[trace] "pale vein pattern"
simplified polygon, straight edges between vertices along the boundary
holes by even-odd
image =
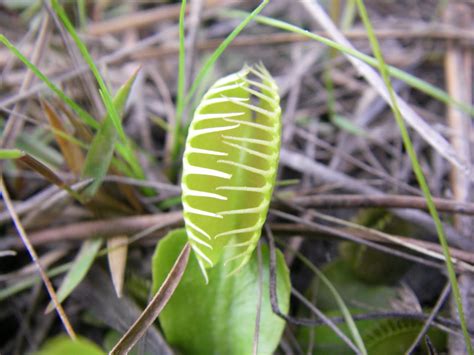
[[[207,281],[206,269],[215,265],[219,260],[225,248],[232,248],[231,256],[223,261],[231,265],[232,272],[238,271],[249,259],[259,239],[267,213],[275,180],[279,155],[281,124],[281,113],[277,86],[263,65],[252,67],[245,67],[240,71],[217,81],[206,94],[196,110],[187,139],[183,162],[182,197],[185,223],[189,241],[194,251],[204,275]]]

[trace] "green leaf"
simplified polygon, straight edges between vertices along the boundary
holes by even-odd
[[[45,343],[42,347],[35,355],[63,355],[67,354],[94,355],[103,355],[107,353],[100,349],[97,345],[90,341],[84,338],[78,338],[77,340],[73,340],[63,334],[50,340]]]
[[[23,157],[25,153],[21,150],[17,149],[0,149],[0,160],[4,160],[17,159]]]
[[[87,240],[83,243],[79,252],[76,256],[73,264],[64,278],[57,292],[57,296],[60,303],[64,301],[85,277],[93,262],[98,252],[102,242],[101,238],[100,239]],[[53,310],[54,306],[51,301],[45,312],[49,312]]]
[[[227,277],[228,267],[222,261],[209,271],[209,285],[205,284],[200,276],[200,269],[196,257],[191,257],[181,282],[159,318],[168,342],[185,354],[252,354],[258,298],[258,260],[256,252],[249,261],[238,273]],[[270,354],[277,348],[285,325],[284,321],[272,312],[268,291],[269,285],[268,274],[269,254],[267,246],[262,246],[263,279],[259,342],[259,353]],[[179,253],[186,242],[187,237],[184,228],[172,232],[159,242],[153,258],[152,270],[153,276],[153,290],[157,290],[166,277]],[[285,313],[289,311],[290,284],[289,273],[282,255],[279,251],[277,257],[277,291],[280,309]],[[235,251],[227,247],[224,253],[232,255]]]
[[[107,115],[93,139],[87,155],[82,173],[82,178],[94,178],[92,184],[87,188],[83,192],[85,198],[89,199],[93,197],[97,191],[106,175],[113,157],[114,149],[118,134],[110,115]],[[125,106],[132,85],[136,77],[136,73],[118,90],[113,103],[117,111],[121,114]]]
[[[223,248],[232,245],[237,252],[230,261],[234,264],[233,272],[244,266],[251,256],[259,239],[266,217],[275,181],[279,157],[281,126],[281,110],[279,104],[278,88],[267,70],[262,65],[253,67],[244,67],[241,71],[220,79],[209,89],[195,112],[188,135],[183,159],[182,198],[186,228],[190,243],[197,257],[203,273],[206,278],[206,268],[211,268],[218,262],[223,252]]]

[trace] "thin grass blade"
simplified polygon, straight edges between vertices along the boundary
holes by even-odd
[[[347,306],[337,290],[328,278],[308,259],[303,255],[296,250],[292,250],[295,254],[326,286],[331,293],[335,300],[342,314],[351,333],[353,339],[362,354],[368,354],[363,340],[352,316]]]
[[[374,33],[372,25],[367,13],[365,6],[362,0],[356,0],[361,18],[367,31],[373,52],[378,62],[380,71],[390,96],[392,104],[391,106],[402,136],[405,148],[409,156],[416,177],[425,197],[428,207],[430,213],[436,226],[436,228],[445,259],[448,276],[452,289],[468,353],[472,355],[473,351],[471,340],[464,313],[461,295],[448,245],[442,224],[435,206],[432,195],[419,163],[397,102],[396,95],[393,89],[388,68],[385,62],[377,39]]]
[[[178,100],[179,105],[177,109],[176,121],[178,125],[182,118],[181,116],[184,109],[184,105],[189,102],[196,91],[209,71],[217,60],[234,39],[265,7],[268,4],[269,0],[263,0],[260,5],[239,24],[227,37],[212,54],[197,74],[195,79],[185,99],[186,100]],[[180,150],[180,143],[179,134],[183,132],[175,128],[174,132],[176,135],[173,139],[174,141],[172,147],[172,161],[176,161],[178,155]],[[183,71],[184,69],[184,62],[183,64]],[[184,76],[182,80],[184,81]]]
[[[92,240],[89,240],[83,243],[71,266],[71,267],[65,276],[57,292],[58,301],[61,303],[68,297],[84,278],[92,265],[102,243],[102,239],[96,239]],[[44,313],[49,313],[55,308],[51,301]]]
[[[258,15],[255,19],[256,22],[269,26],[281,29],[288,32],[296,33],[324,44],[341,52],[352,56],[368,64],[373,67],[378,68],[378,63],[376,59],[370,56],[351,48],[344,46],[325,37],[320,36],[316,34],[281,20],[274,19],[269,17]],[[456,100],[445,91],[400,69],[388,65],[389,75],[405,82],[409,85],[446,104],[457,108],[474,118],[474,107]],[[242,18],[250,14],[243,11],[231,10],[222,13],[226,16]]]
[[[101,92],[103,101],[108,111],[108,115],[113,123],[114,126],[122,140],[126,142],[126,136],[121,123],[119,112],[115,107],[113,103],[113,99],[108,88],[99,72],[97,67],[85,44],[80,38],[74,27],[67,16],[64,10],[57,0],[52,0],[52,7],[73,39],[97,81]]]
[[[32,63],[3,35],[0,34],[0,42],[4,45],[21,61],[41,80],[63,101],[74,111],[75,111],[84,122],[93,128],[97,128],[99,125],[97,121],[88,113],[77,104],[67,95],[61,90],[45,75]]]
[[[17,149],[0,149],[0,160],[12,160],[20,158],[24,156],[25,154],[25,152],[21,150]]]
[[[110,115],[106,116],[99,130],[93,139],[88,153],[85,162],[82,173],[82,178],[94,178],[93,182],[88,188],[84,190],[83,195],[86,200],[90,199],[95,195],[103,181],[109,169],[112,159],[117,138],[117,131]],[[126,101],[129,95],[131,87],[136,77],[137,73],[135,73],[118,91],[114,99],[114,104],[118,112],[122,112],[125,106]]]

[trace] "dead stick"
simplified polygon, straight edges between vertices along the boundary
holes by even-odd
[[[120,16],[107,20],[90,24],[86,30],[89,35],[98,36],[129,30],[133,28],[137,29],[149,26],[161,22],[174,19],[178,17],[181,4],[173,4],[158,7],[148,10],[140,11],[122,16]],[[222,5],[225,6],[237,3],[237,0],[208,0],[204,2],[206,8],[214,8]],[[185,11],[189,12],[189,6]]]
[[[290,201],[304,207],[323,208],[331,209],[340,208],[380,207],[383,208],[406,208],[427,210],[426,200],[422,197],[402,195],[315,195],[311,196],[295,197]],[[434,202],[438,210],[444,212],[456,213],[470,215],[474,215],[474,204],[439,198],[435,198]]]
[[[29,235],[31,243],[36,246],[56,242],[77,240],[81,240],[93,237],[99,235],[102,237],[111,237],[120,234],[133,234],[139,232],[152,226],[164,228],[182,224],[182,211],[173,212],[151,215],[145,215],[84,222],[75,223],[60,227],[47,229],[31,233]],[[12,243],[2,243],[2,247],[15,248],[20,248],[23,246],[14,240]]]

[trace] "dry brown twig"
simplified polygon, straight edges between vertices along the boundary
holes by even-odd
[[[304,207],[322,208],[326,209],[349,208],[366,208],[370,207],[393,208],[405,208],[412,209],[427,210],[426,200],[422,197],[418,196],[400,195],[349,195],[345,194],[337,195],[329,195],[323,195],[297,196],[291,199],[292,202]],[[447,212],[457,214],[474,215],[474,203],[464,202],[440,198],[434,198],[434,202],[437,209],[441,212]]]
[[[378,29],[374,31],[375,35],[381,40],[398,38],[403,39],[434,39],[441,40],[458,39],[468,41],[474,41],[474,31],[465,30],[458,33],[455,28],[450,28],[427,26],[424,27],[411,30],[406,30],[389,28],[385,29]],[[307,37],[298,34],[286,33],[274,33],[263,35],[242,35],[238,37],[231,43],[230,47],[235,48],[268,45],[282,45],[301,42],[310,42]],[[157,48],[147,48],[136,52],[132,57],[136,59],[141,59],[158,58],[177,54],[179,50],[178,44],[167,43]],[[201,51],[213,50],[218,47],[223,40],[219,38],[217,39],[207,39],[196,42],[196,48]],[[341,32],[348,38],[355,40],[364,40],[368,38],[364,29],[353,29]],[[314,31],[314,33],[323,36],[327,36],[329,32],[323,31]]]
[[[96,235],[100,235],[103,237],[111,237],[116,235],[131,234],[139,232],[151,226],[157,229],[162,228],[166,228],[182,224],[182,211],[172,212],[153,215],[147,215],[127,217],[76,223],[60,227],[43,230],[30,234],[30,240],[33,245],[43,245],[48,243],[52,243],[64,241],[81,240],[90,238]],[[12,247],[21,247],[20,243],[11,243]]]

